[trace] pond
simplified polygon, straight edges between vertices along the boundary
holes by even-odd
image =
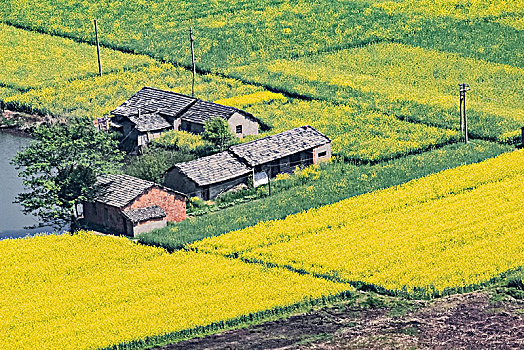
[[[0,131],[0,148],[3,152],[0,152],[0,239],[11,238],[17,238],[35,234],[54,231],[51,227],[47,227],[34,229],[25,229],[24,227],[38,224],[38,219],[31,215],[25,215],[20,204],[14,203],[16,195],[25,190],[22,181],[18,176],[18,171],[10,162],[15,156],[18,151],[22,149],[30,143],[30,139],[25,137],[16,136],[6,132]]]

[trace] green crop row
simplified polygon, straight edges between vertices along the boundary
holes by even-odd
[[[206,69],[220,69],[254,62],[302,56],[380,41],[400,41],[420,46],[459,53],[469,57],[522,66],[524,57],[517,51],[522,39],[518,29],[498,23],[484,16],[482,20],[474,21],[446,16],[418,16],[377,6],[369,1],[333,1],[319,0],[243,2],[230,3],[202,0],[193,2],[185,1],[174,2],[165,0],[152,2],[136,0],[123,2],[115,0],[53,0],[44,2],[33,0],[8,0],[0,12],[4,21],[41,31],[74,38],[94,43],[93,18],[99,18],[101,42],[106,46],[137,53],[147,54],[159,59],[190,66],[188,31],[190,25],[195,30],[195,48],[199,67]]]

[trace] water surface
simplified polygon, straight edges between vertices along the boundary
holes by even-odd
[[[17,136],[4,132],[0,131],[0,230],[0,239],[9,238],[15,238],[47,232],[51,232],[53,229],[49,227],[33,229],[25,229],[24,227],[38,224],[38,219],[31,215],[24,215],[20,204],[14,203],[16,195],[25,190],[22,181],[18,176],[18,171],[10,162],[15,156],[18,151],[29,145],[31,140],[28,138]]]

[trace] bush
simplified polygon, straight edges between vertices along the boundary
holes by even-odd
[[[146,180],[162,184],[164,180],[164,175],[167,170],[175,164],[178,163],[192,160],[196,157],[191,154],[179,151],[168,150],[156,147],[149,147],[143,154],[136,157],[132,156],[128,158],[126,166],[124,168],[124,172],[129,175],[137,177]]]

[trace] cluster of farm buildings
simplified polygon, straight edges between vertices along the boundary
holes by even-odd
[[[225,151],[187,162],[174,164],[166,173],[164,185],[125,175],[107,175],[99,177],[97,187],[100,191],[95,202],[86,202],[83,206],[84,220],[88,225],[103,230],[132,236],[166,226],[167,221],[178,222],[186,219],[186,204],[188,197],[198,197],[204,200],[210,200],[232,189],[242,186],[257,186],[265,184],[279,173],[290,173],[298,166],[306,166],[328,160],[331,156],[331,139],[308,125],[232,146]],[[111,112],[111,127],[117,129],[122,135],[121,144],[124,149],[131,152],[141,148],[167,130],[181,130],[201,135],[206,121],[214,118],[222,118],[226,120],[232,133],[240,138],[249,135],[258,135],[260,123],[256,117],[244,111],[173,92],[144,87],[128,100]]]

